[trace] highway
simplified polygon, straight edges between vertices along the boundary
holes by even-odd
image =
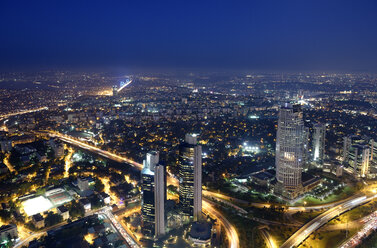
[[[271,236],[268,231],[264,228],[260,229],[260,232],[268,248],[277,248],[277,247],[274,242]]]
[[[42,232],[40,232],[34,233],[29,236],[25,239],[19,240],[14,246],[14,248],[22,247],[24,246],[28,246],[29,242],[30,242],[35,239],[38,239],[46,234],[46,232],[44,231]]]
[[[339,248],[353,248],[359,245],[362,241],[365,238],[375,231],[377,228],[377,211],[376,211],[371,214],[363,218],[362,218],[361,222],[365,224],[364,225],[361,230],[360,230],[356,233],[349,239],[344,242]]]
[[[57,133],[51,133],[51,132],[48,134],[52,137],[56,137],[67,143],[77,146],[86,150],[88,150],[97,154],[115,161],[123,163],[127,163],[141,170],[143,165],[127,158],[118,155],[107,151],[105,151],[92,145],[87,144],[81,141],[79,141],[68,136]]]
[[[203,196],[204,196],[210,199],[211,199],[224,203],[224,204],[229,206],[235,209],[239,212],[243,214],[247,214],[248,212],[242,208],[222,198],[227,196],[218,193],[214,193],[209,191],[202,190]],[[221,198],[219,197],[222,196]],[[230,196],[229,198],[231,198]]]
[[[53,132],[49,132],[50,137],[54,137],[58,138],[63,141],[70,144],[92,152],[107,158],[118,162],[127,163],[140,170],[142,169],[142,164],[141,164],[129,159],[107,151],[105,151],[99,148],[74,139],[73,138],[59,133]],[[218,211],[213,207],[213,205],[204,199],[202,204],[203,211],[207,213],[212,217],[218,219],[218,220],[224,228],[228,238],[229,242],[229,248],[239,248],[239,241],[238,234],[236,230],[232,224]],[[168,176],[168,184],[178,185],[178,179]]]
[[[106,216],[111,222],[116,229],[122,236],[127,242],[130,247],[133,248],[138,248],[140,247],[134,240],[127,232],[123,227],[116,219],[112,213],[110,209],[107,208],[103,210],[98,213]]]
[[[246,201],[232,197],[219,193],[208,191],[204,191],[203,189],[203,194],[207,197],[212,197],[216,198],[216,200],[220,201],[237,209],[241,212],[243,212],[243,209],[232,203],[236,202],[242,205],[249,205],[258,208],[267,208],[271,207],[272,204],[268,203],[258,203],[256,202],[250,203]],[[340,204],[348,200],[353,198],[354,196],[338,201],[319,205],[309,206],[299,206],[284,208],[288,211],[291,212],[295,212],[302,211],[302,212],[314,210],[321,210],[330,208]],[[276,205],[274,206],[278,206],[280,205]]]
[[[204,199],[202,203],[203,211],[211,216],[216,218],[220,222],[224,229],[227,235],[229,243],[229,248],[238,248],[239,246],[239,241],[238,234],[236,230],[232,224],[218,211],[216,209],[211,202]]]
[[[126,87],[131,84],[133,80],[131,80],[129,81],[122,86],[117,90],[118,93]]]
[[[33,109],[20,111],[18,112],[12,113],[1,115],[0,114],[0,119],[3,119],[8,118],[12,116],[20,115],[30,113],[37,112],[43,110],[48,110],[48,107],[41,107],[39,108]]]
[[[332,207],[336,206],[342,203],[354,198],[356,196],[354,195],[346,199],[341,200],[334,202],[324,204],[309,206],[299,206],[289,207],[287,208],[284,206],[286,210],[290,212],[296,212],[300,211],[302,212],[314,210],[319,210],[328,209]],[[249,204],[252,206],[258,208],[267,208],[271,207],[272,204],[268,203],[260,203],[254,202]],[[280,206],[275,204],[274,204],[276,206]]]
[[[362,205],[375,198],[377,195],[374,195],[369,197],[365,196],[356,196],[348,200],[333,207],[310,221],[303,226],[297,231],[285,242],[283,244],[280,248],[287,248],[296,247],[300,244],[307,238],[315,231],[335,217],[356,207]]]

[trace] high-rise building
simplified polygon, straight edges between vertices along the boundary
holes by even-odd
[[[377,141],[373,139],[370,139],[369,143],[370,151],[370,161],[372,166],[375,167],[377,166]]]
[[[303,160],[304,162],[303,167],[305,170],[309,169],[309,163],[307,163],[309,160],[310,156],[309,151],[310,151],[309,146],[309,141],[310,131],[309,127],[305,126],[304,127],[304,135],[303,139],[304,145]]]
[[[357,135],[349,135],[343,138],[343,164],[346,164],[346,166],[349,162],[349,153],[352,146],[358,144],[365,144],[369,142],[369,138],[364,136],[364,137]]]
[[[320,123],[316,123],[313,125],[313,129],[312,148],[313,160],[316,164],[320,166],[323,165],[325,153],[325,140],[326,128],[325,124]]]
[[[275,187],[275,192],[285,197],[292,199],[296,198],[299,194],[302,188],[302,173],[304,162],[304,157],[305,131],[303,120],[303,113],[300,105],[293,105],[289,103],[285,103],[279,110],[278,128],[277,133],[275,166],[276,164],[276,175],[277,183]]]
[[[166,191],[166,168],[165,166],[161,164],[157,164],[155,167],[155,195],[154,193],[155,201],[155,237],[159,237],[164,235],[165,233],[165,219],[166,221],[165,213]]]
[[[352,169],[353,169],[353,173],[358,177],[367,177],[369,169],[370,157],[370,149],[369,145],[364,144],[355,144],[357,145],[352,145],[349,151],[348,162]]]
[[[180,145],[179,158],[179,198],[180,206],[183,216],[189,219],[193,218],[195,222],[200,219],[202,211],[202,147],[197,144],[197,136],[193,134],[186,134],[185,138],[185,142]]]
[[[166,190],[166,170],[165,166],[159,163],[159,154],[156,152],[151,152],[147,154],[146,158],[143,162],[143,168],[141,173],[142,185],[142,197],[141,206],[142,218],[143,234],[148,237],[153,238],[153,237],[157,238],[165,234],[165,212]]]

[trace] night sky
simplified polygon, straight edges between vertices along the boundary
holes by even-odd
[[[377,0],[365,1],[330,0],[270,1],[265,0],[255,1],[144,1],[140,0],[126,1],[76,1],[0,0],[0,69],[39,68],[53,67],[57,68],[72,67],[80,68],[120,66],[124,67],[155,68],[239,69],[263,71],[342,71],[357,72],[364,71],[377,72]]]

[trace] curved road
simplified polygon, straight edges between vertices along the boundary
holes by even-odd
[[[236,230],[232,224],[217,210],[216,209],[210,201],[204,199],[202,203],[203,209],[205,213],[206,211],[209,215],[213,216],[220,221],[220,222],[224,228],[224,229],[227,234],[229,245],[230,248],[238,248],[239,246],[239,241],[238,234]]]
[[[303,226],[297,231],[285,242],[283,244],[280,248],[288,248],[295,247],[299,245],[315,231],[335,217],[344,213],[356,207],[364,204],[373,199],[377,197],[377,194],[369,197],[365,196],[357,196],[350,199],[333,207],[310,221]]]

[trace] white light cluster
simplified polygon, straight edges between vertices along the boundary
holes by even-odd
[[[42,196],[41,196],[34,198],[26,200],[27,201],[22,202],[22,205],[25,212],[28,216],[31,216],[36,214],[41,213],[50,209],[54,206],[53,205],[50,200]]]

